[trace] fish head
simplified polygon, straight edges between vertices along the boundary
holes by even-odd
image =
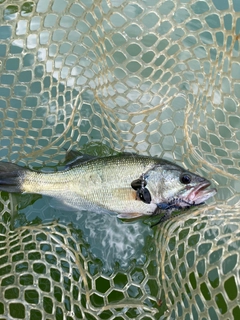
[[[155,203],[159,207],[163,209],[173,208],[178,209],[202,204],[209,198],[216,194],[216,189],[208,189],[211,183],[206,179],[198,175],[188,171],[174,164],[168,163],[164,165],[156,165],[141,176],[144,182],[144,186],[141,190],[146,189],[145,192],[151,200],[151,203]]]

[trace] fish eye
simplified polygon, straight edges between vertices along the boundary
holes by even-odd
[[[191,176],[189,174],[185,173],[181,174],[180,178],[180,182],[184,184],[189,184],[191,181]]]

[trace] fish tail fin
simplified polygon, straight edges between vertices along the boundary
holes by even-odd
[[[29,170],[12,163],[8,162],[0,162],[0,191],[12,192],[16,193],[23,192],[22,187],[22,183],[25,172],[29,171]]]

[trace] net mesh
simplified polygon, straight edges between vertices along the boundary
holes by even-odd
[[[37,201],[33,203],[27,198],[22,210],[27,216],[42,217],[36,221],[18,220],[18,225],[14,224],[18,201],[5,193],[1,192],[0,280],[1,288],[0,319],[124,319],[239,319],[239,253],[240,155],[239,151],[240,131],[240,114],[239,109],[240,87],[239,37],[240,31],[240,5],[238,0],[125,1],[121,0],[89,1],[56,0],[12,1],[0,0],[0,131],[0,159],[34,167],[55,166],[64,158],[64,149],[80,147],[92,141],[99,141],[116,150],[127,150],[170,159],[209,178],[217,185],[218,193],[209,205],[179,219],[168,221],[144,238],[149,249],[138,253],[142,260],[136,262],[137,256],[127,256],[127,267],[120,264],[107,271],[103,266],[104,262],[91,249],[82,232],[73,223],[63,224],[55,221],[48,225],[42,224],[51,211],[47,205]],[[141,222],[131,225],[138,233]],[[91,237],[99,238],[100,228]],[[124,238],[127,248],[130,236]]]

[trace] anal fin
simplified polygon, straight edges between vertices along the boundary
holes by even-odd
[[[81,208],[78,209],[73,207],[69,205],[63,201],[57,198],[47,197],[48,199],[49,206],[55,209],[60,210],[67,211],[76,212],[81,210]]]

